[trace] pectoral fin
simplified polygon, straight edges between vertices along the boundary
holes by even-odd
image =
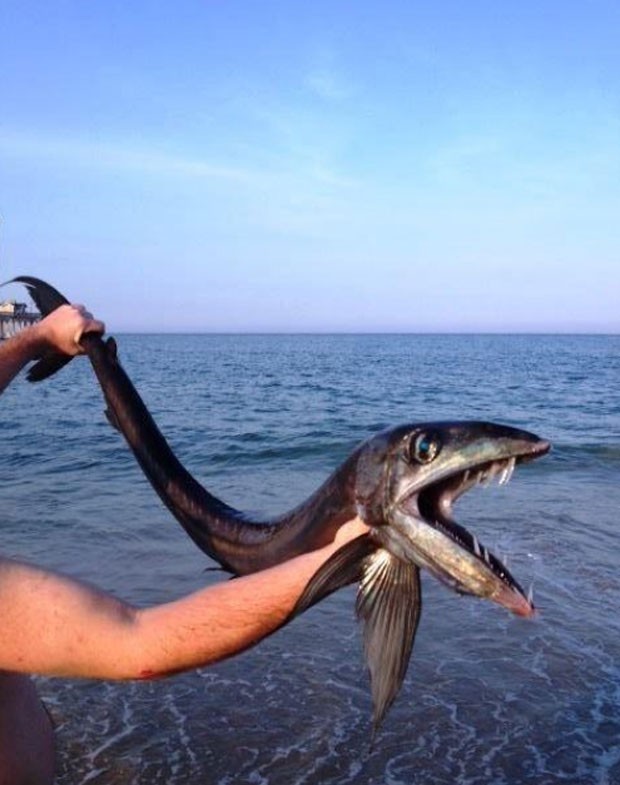
[[[312,578],[304,590],[288,620],[303,612],[338,589],[355,582],[359,582],[356,609],[357,618],[362,622],[365,657],[369,668],[374,708],[373,736],[399,691],[406,673],[421,612],[420,571],[415,565],[403,562],[381,547],[368,535],[362,535],[341,548],[328,559]]]
[[[363,631],[364,649],[370,676],[374,708],[373,736],[399,691],[406,673],[421,612],[420,572],[418,567],[400,560],[381,547],[371,556],[365,560],[363,574],[357,596],[356,612],[364,627]]]
[[[365,533],[349,542],[338,550],[321,566],[308,583],[305,588],[290,616],[289,620],[300,614],[335,591],[347,585],[360,581],[364,573],[364,562],[377,548],[377,544]]]

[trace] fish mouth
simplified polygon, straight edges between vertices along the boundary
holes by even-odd
[[[428,569],[442,581],[459,593],[487,597],[519,616],[532,617],[535,613],[532,588],[526,593],[501,560],[479,541],[477,537],[454,519],[453,506],[456,500],[474,487],[487,486],[496,481],[501,487],[510,481],[516,466],[532,461],[549,451],[550,443],[542,441],[528,447],[528,451],[484,461],[447,474],[400,501],[402,511],[419,518],[439,536],[431,544],[417,548],[420,564]]]

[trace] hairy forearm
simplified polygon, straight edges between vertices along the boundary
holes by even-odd
[[[255,574],[221,583],[170,604],[138,612],[141,643],[146,646],[140,653],[140,677],[147,678],[216,662],[248,648],[279,628],[293,609],[297,600],[311,577],[337,546],[331,545],[312,553],[303,555],[283,564]]]
[[[114,679],[152,678],[212,663],[250,647],[278,628],[290,613],[308,580],[338,545],[333,544],[265,571],[210,587],[170,603],[147,609],[136,609],[91,587],[61,576],[7,560],[0,562],[0,628],[4,632],[0,646],[0,669],[61,676]]]
[[[26,329],[20,333],[4,342],[0,343],[0,394],[27,363],[39,356],[44,344],[43,340],[38,329],[34,326]]]
[[[28,362],[36,359],[46,352],[50,351],[71,356],[84,352],[79,342],[82,335],[86,332],[104,333],[105,327],[102,321],[96,320],[81,306],[63,305],[43,319],[4,342],[0,344],[0,394]]]

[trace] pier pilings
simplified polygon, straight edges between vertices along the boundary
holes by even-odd
[[[17,314],[6,314],[0,313],[0,341],[9,338],[40,319],[40,315],[36,313],[25,312]]]

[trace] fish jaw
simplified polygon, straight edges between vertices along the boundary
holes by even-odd
[[[544,455],[550,448],[549,443],[527,432],[491,423],[477,422],[429,423],[393,432],[386,441],[387,469],[382,478],[384,493],[380,506],[381,514],[376,514],[379,507],[376,496],[367,510],[373,538],[393,554],[426,569],[456,592],[490,599],[519,616],[531,617],[535,611],[531,596],[527,595],[503,563],[452,517],[452,506],[456,499],[478,484],[485,484],[493,479],[505,485],[517,465]]]
[[[480,556],[442,531],[418,517],[398,510],[393,513],[392,525],[379,527],[373,530],[373,537],[392,553],[404,560],[426,569],[443,583],[458,593],[472,595],[494,601],[518,616],[527,617],[535,616],[535,607],[531,599],[527,597],[520,585],[498,558],[484,546],[480,546]]]

